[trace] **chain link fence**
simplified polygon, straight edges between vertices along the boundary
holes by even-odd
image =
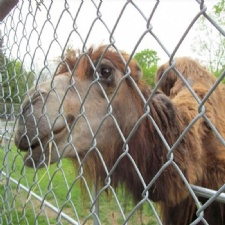
[[[225,87],[221,83],[225,75],[224,70],[217,80],[197,63],[189,65],[191,59],[176,60],[179,51],[190,44],[186,43],[200,17],[205,17],[216,30],[224,36],[225,32],[207,13],[207,2],[191,0],[190,19],[184,21],[186,2],[182,8],[177,8],[173,22],[169,28],[165,27],[167,17],[173,16],[167,7],[178,4],[174,1],[75,1],[71,0],[43,1],[22,1],[1,1],[0,44],[0,108],[1,128],[0,199],[0,224],[144,224],[148,225],[153,224],[225,224],[225,139]],[[140,81],[140,68],[132,59],[135,53],[144,46],[155,50],[170,63],[159,67],[155,89],[151,90]],[[178,24],[182,28],[180,34],[175,34],[175,40],[170,40],[173,26],[178,30]],[[128,55],[118,49],[128,51]],[[160,10],[166,7],[161,15]]]

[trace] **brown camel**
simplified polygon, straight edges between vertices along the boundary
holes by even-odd
[[[199,109],[199,103],[171,70],[167,75],[161,85],[162,92],[158,91],[153,94],[149,87],[141,80],[142,72],[137,63],[126,54],[103,46],[96,49],[90,48],[86,54],[73,51],[68,53],[66,61],[60,68],[58,73],[53,79],[42,83],[31,89],[23,104],[23,110],[17,122],[17,129],[15,135],[15,142],[19,149],[27,151],[24,161],[27,166],[39,168],[55,162],[64,157],[71,158],[84,164],[89,174],[89,178],[104,185],[107,179],[115,188],[121,183],[125,185],[126,190],[132,193],[135,201],[147,197],[159,204],[161,211],[163,224],[170,225],[186,225],[196,220],[197,206],[184,182],[217,190],[225,181],[225,147],[214,133],[212,127],[205,119],[207,117],[223,137],[225,137],[225,104],[222,85],[218,86],[216,90],[205,103],[203,108]],[[193,64],[190,59],[177,60],[177,69],[185,65],[180,71],[188,81],[190,85],[201,100],[208,92],[215,79],[205,70],[197,64]],[[204,219],[210,224],[225,224],[225,214],[224,205],[214,202],[204,212]],[[162,77],[168,65],[164,65],[159,69],[158,78]],[[181,139],[177,141],[188,125],[194,123]],[[200,112],[205,116],[193,121]],[[172,97],[169,92],[175,90]],[[198,198],[204,204],[205,199]],[[166,140],[161,139],[160,132]],[[203,220],[197,224],[205,224]],[[51,141],[52,149],[48,148]],[[181,171],[185,178],[180,177]],[[171,152],[168,146],[173,147]]]

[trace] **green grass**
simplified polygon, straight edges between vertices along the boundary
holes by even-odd
[[[13,144],[7,154],[0,154],[0,170],[6,171],[7,167],[10,177],[16,180],[21,184],[25,186],[36,194],[42,196],[42,198],[53,205],[61,211],[80,223],[93,224],[93,212],[92,195],[93,189],[92,185],[85,184],[81,185],[83,178],[77,179],[77,175],[71,160],[62,160],[60,163],[52,165],[48,168],[41,169],[36,171],[23,165],[23,156]],[[18,224],[22,225],[37,224],[72,224],[47,207],[44,203],[39,201],[27,192],[20,188],[20,186],[10,181],[8,186],[5,176],[0,176],[0,224]],[[102,192],[99,197],[99,218],[102,224],[123,224],[124,219],[117,203],[118,198],[122,209],[126,217],[130,214],[134,206],[129,196],[124,197],[121,187],[116,191],[116,195],[113,194],[111,187],[107,189],[108,194]],[[150,206],[145,202],[141,210],[135,211],[129,219],[129,224],[155,225],[157,223]],[[1,153],[5,150],[0,148]]]

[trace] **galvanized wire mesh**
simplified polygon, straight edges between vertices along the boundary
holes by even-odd
[[[84,57],[87,57],[86,51],[92,45],[97,45],[103,43],[114,48],[120,56],[123,61],[124,59],[118,49],[124,49],[123,45],[129,43],[128,51],[132,57],[142,44],[148,42],[151,49],[154,45],[174,67],[174,58],[185,43],[194,26],[202,15],[206,17],[217,30],[224,36],[224,31],[207,13],[207,4],[202,1],[193,1],[193,10],[191,18],[186,24],[182,23],[183,29],[172,46],[167,42],[170,38],[170,30],[166,30],[162,23],[162,29],[158,28],[154,21],[160,8],[165,6],[166,2],[150,1],[147,5],[142,1],[126,1],[116,2],[90,1],[34,1],[20,1],[0,23],[1,38],[0,47],[1,60],[0,65],[1,82],[0,95],[0,114],[2,122],[1,128],[2,135],[0,173],[0,224],[159,224],[163,224],[156,204],[149,199],[149,190],[161,175],[170,165],[174,167],[185,184],[196,204],[196,217],[191,224],[209,224],[204,217],[204,210],[214,201],[225,201],[224,191],[225,185],[221,186],[219,190],[211,190],[189,184],[181,169],[174,160],[174,151],[186,134],[199,119],[203,118],[225,147],[225,140],[211,121],[205,114],[204,103],[215,90],[224,77],[224,71],[202,101],[199,99],[188,81],[183,78],[179,71],[174,69],[181,78],[198,103],[199,113],[184,130],[180,137],[170,146],[150,113],[149,103],[157,92],[160,85],[160,81],[147,99],[143,95],[133,79],[129,78],[144,106],[144,114],[139,118],[127,137],[120,128],[120,124],[114,116],[112,103],[126,77],[130,77],[130,70],[128,64],[124,77],[110,100],[101,84],[98,76],[89,87],[85,94],[81,94],[71,78],[69,87],[64,90],[66,94],[70,88],[76,93],[81,104],[79,116],[86,124],[93,138],[91,146],[84,159],[94,152],[98,157],[98,161],[106,174],[105,184],[102,188],[96,183],[90,183],[83,171],[83,162],[73,144],[73,136],[69,135],[67,144],[64,149],[71,145],[78,162],[78,170],[74,169],[73,162],[61,158],[53,165],[49,166],[48,159],[44,164],[44,168],[39,170],[27,168],[23,162],[24,153],[15,147],[13,134],[15,130],[15,123],[23,112],[22,102],[24,98],[32,100],[29,90],[34,83],[36,93],[42,96],[40,82],[52,79],[51,92],[55,94],[59,105],[57,118],[53,122],[46,115],[46,126],[50,126],[55,123],[58,118],[67,122],[62,105],[66,97],[60,95],[54,85],[54,81],[58,68],[65,60],[65,53],[72,48],[79,48]],[[122,153],[111,169],[107,168],[96,140],[97,131],[92,131],[92,126],[85,112],[85,102],[93,85],[99,85],[102,93],[106,100],[107,112],[99,127],[103,126],[105,121],[110,118],[113,122],[123,142]],[[146,118],[153,124],[168,152],[168,160],[149,183],[145,183],[140,171],[129,151],[129,142],[141,123]],[[128,158],[143,185],[142,199],[134,204],[129,195],[121,193],[122,188],[114,189],[111,181],[111,177],[115,171],[117,166],[124,157]],[[49,140],[44,144],[57,148],[54,138],[53,128],[50,128]],[[201,196],[209,198],[203,205],[196,196]],[[140,30],[134,30],[136,18],[138,18]],[[48,115],[48,110],[44,107],[42,113]],[[93,69],[96,65],[89,58]],[[176,19],[182,20],[182,14]],[[171,14],[167,12],[164,19]],[[179,26],[175,20],[173,25]],[[30,116],[35,112],[31,109]],[[174,5],[171,1],[168,5]],[[27,118],[23,118],[25,124]],[[38,129],[36,135],[40,135]],[[42,152],[45,147],[43,143]],[[135,35],[135,39],[130,37]]]

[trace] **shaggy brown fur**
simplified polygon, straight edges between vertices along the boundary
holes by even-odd
[[[162,82],[160,86],[160,88],[164,93],[172,98],[185,87],[185,85],[181,78],[179,76],[177,72],[179,72],[191,86],[195,85],[196,83],[200,84],[204,86],[209,90],[215,82],[216,81],[216,77],[207,71],[205,67],[204,67],[196,61],[190,58],[186,57],[182,57],[180,58],[176,58],[175,61],[175,67],[171,66],[170,67],[168,62],[160,66],[158,69],[156,77],[156,83],[160,80],[164,73],[165,71],[165,75]],[[225,87],[224,85],[220,85],[220,87],[215,90],[216,93],[220,92]]]
[[[168,63],[160,66],[157,72],[156,81],[157,82],[164,76],[162,83],[161,81],[160,89],[173,100],[176,105],[178,101],[181,106],[183,100],[183,105],[188,107],[187,99],[181,95],[187,93],[187,88],[184,83],[178,75],[177,71],[181,74],[198,96],[200,100],[202,100],[216,81],[215,76],[211,74],[202,66],[197,62],[190,58],[183,57],[175,59],[175,68],[167,69],[170,67]],[[206,121],[202,120],[199,130],[200,138],[201,141],[200,145],[202,149],[202,157],[203,175],[201,183],[199,185],[216,190],[223,185],[225,181],[223,175],[225,166],[224,163],[225,158],[224,151],[224,147],[216,137]],[[221,83],[213,92],[204,105],[206,109],[205,114],[224,138],[224,130],[225,122],[223,116],[225,112],[225,86]],[[214,202],[211,206],[206,209],[204,214],[206,219],[209,224],[225,224],[225,208],[224,204]],[[172,213],[180,214],[180,211],[186,211],[186,218],[190,218],[195,217],[196,208],[194,204],[190,202],[190,199],[186,199],[183,203],[182,207],[171,209]],[[200,198],[201,203],[206,202],[206,199]],[[195,102],[194,98],[189,96],[191,101]],[[185,114],[184,119],[187,118]]]
[[[177,145],[172,154],[168,155],[168,151],[152,122],[151,117],[155,121],[166,140],[168,145],[172,147],[185,129],[199,113],[198,108],[199,104],[186,87],[176,78],[176,74],[169,72],[160,89],[166,93],[157,92],[149,103],[150,111],[149,115],[139,120],[145,112],[145,105],[135,86],[138,86],[146,100],[150,96],[151,90],[141,79],[141,71],[134,59],[129,62],[130,75],[125,63],[116,51],[103,46],[95,50],[91,48],[87,54],[78,54],[73,51],[68,54],[66,62],[60,69],[55,79],[69,75],[68,71],[72,71],[77,88],[87,104],[85,110],[91,125],[95,126],[96,121],[105,119],[95,136],[97,141],[96,147],[91,152],[83,143],[91,137],[85,133],[86,127],[82,127],[80,131],[85,137],[76,139],[76,135],[79,135],[79,130],[75,130],[79,124],[78,115],[72,112],[77,110],[78,103],[72,89],[70,93],[64,89],[65,96],[71,94],[68,99],[64,97],[65,104],[63,112],[69,127],[76,132],[70,131],[74,138],[74,145],[81,159],[85,159],[85,163],[91,179],[95,182],[105,185],[107,174],[97,149],[101,152],[106,168],[111,174],[111,183],[115,188],[121,183],[125,185],[126,189],[132,193],[134,200],[138,201],[142,199],[144,193],[148,194],[149,198],[159,204],[161,210],[163,225],[187,225],[196,219],[196,205],[176,168],[178,167],[189,183],[214,189],[218,189],[225,181],[225,148],[216,136],[206,121],[202,118],[198,119]],[[40,102],[36,98],[32,106],[33,117],[29,117],[30,107],[25,99],[23,117],[27,119],[25,125],[21,118],[18,122],[18,127],[15,137],[15,143],[21,149],[28,151],[31,144],[32,152],[25,157],[25,163],[29,166],[42,166],[48,161],[49,149],[40,150],[40,146],[47,142],[47,136],[42,136],[43,130],[44,118],[39,115]],[[205,70],[197,64],[192,64],[190,60],[184,59],[180,64],[185,77],[201,100],[206,95],[215,79]],[[223,88],[218,87],[205,103],[205,114],[211,121],[223,137],[225,137],[225,107],[224,94],[222,97]],[[129,141],[125,144],[113,122],[112,117],[101,117],[102,110],[108,112],[108,108],[101,101],[104,97],[99,86],[92,85],[94,70],[93,65],[102,68],[102,61],[115,71],[112,75],[99,81],[111,102],[112,114],[125,138],[129,137]],[[224,205],[214,203],[204,211],[204,218],[211,224],[225,224]],[[56,130],[54,139],[55,145],[68,146],[58,150],[61,157],[68,157],[77,159],[77,154],[71,155],[73,151],[66,143],[69,132],[61,128]],[[143,186],[148,185],[165,163],[169,163],[152,185],[146,191]],[[57,161],[57,150],[52,149],[51,164]],[[93,87],[93,93],[87,96],[85,92],[87,83]],[[50,121],[55,121],[51,118],[56,117],[55,108],[47,115]],[[34,124],[37,124],[39,139],[35,141]],[[159,68],[158,77],[162,75],[168,64]],[[49,101],[46,100],[45,106],[51,105],[55,100],[48,96]],[[144,180],[144,185],[140,178],[134,165],[133,160]],[[46,128],[54,132],[54,127],[58,124],[52,122],[52,128]],[[122,52],[125,61],[129,61],[129,56]],[[44,83],[44,87],[52,88],[49,83]],[[121,79],[120,74],[125,74],[127,79]],[[135,132],[130,136],[132,129],[137,126]],[[32,95],[34,90],[30,90]],[[40,145],[39,140],[43,140]]]

